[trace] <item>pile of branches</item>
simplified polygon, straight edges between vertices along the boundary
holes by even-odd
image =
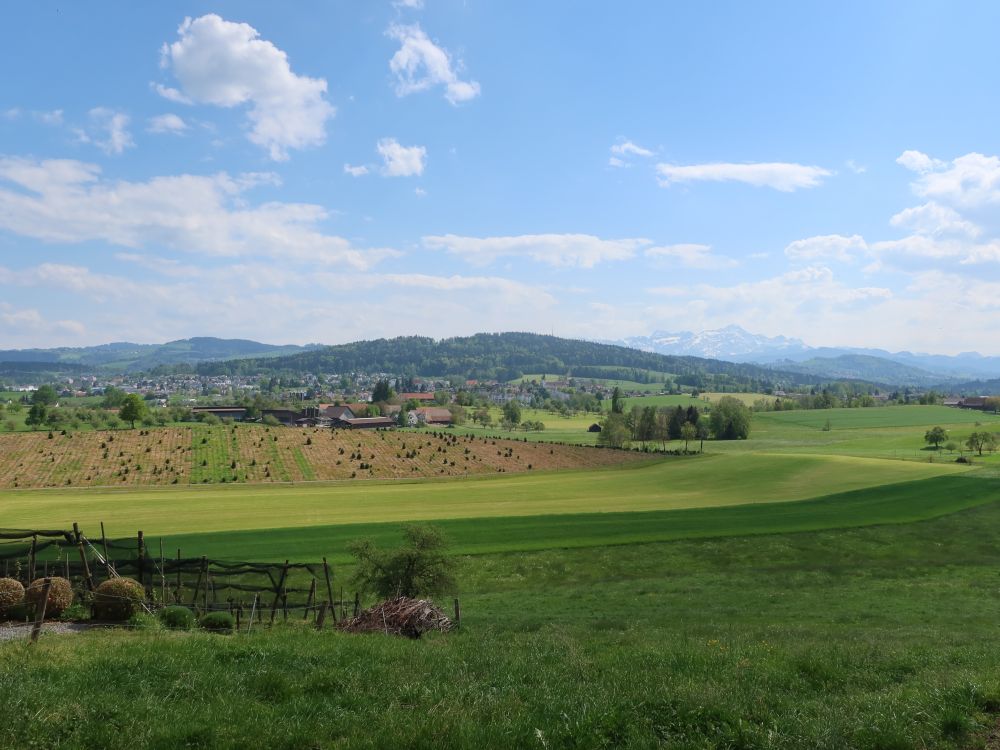
[[[453,627],[453,621],[430,601],[401,597],[388,600],[361,612],[358,616],[340,623],[339,628],[346,632],[358,633],[367,632],[379,632],[411,638],[418,638],[425,632],[434,631],[449,632]]]

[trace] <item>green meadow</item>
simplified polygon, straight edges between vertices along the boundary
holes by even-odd
[[[298,615],[275,627],[229,637],[161,631],[96,631],[74,636],[43,635],[37,646],[0,642],[0,701],[11,720],[0,723],[0,747],[246,747],[246,737],[266,747],[803,748],[898,750],[989,748],[1000,721],[1000,649],[994,636],[1000,615],[1000,480],[989,456],[961,465],[948,450],[927,450],[922,433],[940,423],[958,443],[973,429],[995,429],[997,417],[936,407],[889,408],[757,414],[749,441],[707,442],[703,455],[663,456],[625,467],[432,481],[368,481],[115,490],[17,490],[0,493],[4,526],[64,527],[77,520],[94,537],[102,519],[112,537],[143,529],[149,543],[195,556],[264,561],[331,559],[335,586],[351,591],[349,541],[365,537],[390,547],[406,521],[433,521],[452,542],[463,612],[461,630],[416,641],[315,631]]]

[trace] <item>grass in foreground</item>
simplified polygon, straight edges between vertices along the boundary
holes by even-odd
[[[996,582],[1000,504],[994,503],[933,521],[855,530],[494,555],[464,560],[464,627],[460,633],[416,642],[289,630],[233,638],[155,633],[98,633],[69,638],[46,635],[33,650],[21,644],[0,644],[0,699],[7,720],[0,725],[0,745],[8,747],[295,747],[521,747],[838,748],[885,749],[976,747],[1000,710],[1000,648],[994,638],[1000,603]]]

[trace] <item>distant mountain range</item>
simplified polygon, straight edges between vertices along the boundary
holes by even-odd
[[[123,342],[87,347],[64,347],[49,349],[0,350],[0,364],[55,363],[65,366],[125,371],[148,371],[160,365],[195,364],[208,361],[285,356],[323,348],[318,343],[304,346],[286,345],[280,346],[239,339],[223,339],[211,337],[197,337],[160,344],[140,344]]]
[[[750,333],[736,324],[719,329],[700,332],[655,332],[649,336],[632,337],[612,342],[646,351],[669,355],[708,357],[731,361],[767,365],[783,370],[835,378],[854,378],[901,385],[927,386],[952,382],[1000,378],[1000,357],[986,356],[973,352],[951,356],[849,347],[813,347],[798,339],[781,336],[771,337]]]

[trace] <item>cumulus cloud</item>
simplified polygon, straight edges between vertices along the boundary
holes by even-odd
[[[984,208],[1000,203],[1000,158],[976,153],[970,153],[947,162],[932,158],[919,152],[907,151],[896,160],[919,175],[912,186],[915,193],[922,197],[968,209]]]
[[[649,247],[644,252],[645,256],[654,260],[675,262],[684,267],[702,269],[721,269],[734,267],[739,264],[734,259],[713,254],[709,245],[692,243],[679,244]]]
[[[348,174],[354,177],[362,176],[368,174],[369,170],[367,166],[361,165],[353,166],[347,163],[345,163],[343,167],[344,173]]]
[[[394,24],[385,32],[389,37],[400,43],[400,47],[390,60],[389,66],[396,79],[395,87],[396,93],[400,97],[432,88],[439,85],[444,87],[445,97],[453,106],[473,99],[480,95],[480,84],[473,80],[464,81],[459,78],[457,71],[462,65],[454,62],[448,52],[434,43],[418,25],[402,25]]]
[[[178,29],[179,40],[163,46],[161,53],[161,66],[173,72],[180,88],[154,85],[160,94],[175,102],[190,102],[230,108],[249,104],[250,141],[267,150],[271,158],[278,161],[287,159],[289,150],[316,146],[324,143],[326,121],[334,116],[336,110],[326,100],[327,83],[325,79],[298,75],[293,72],[286,53],[269,41],[262,39],[256,29],[245,23],[230,22],[213,13],[193,19],[187,17]]]
[[[160,134],[182,134],[190,128],[187,124],[179,115],[168,113],[149,118],[147,125],[148,132]]]
[[[399,253],[390,249],[359,249],[343,238],[324,233],[318,226],[329,215],[320,205],[272,202],[249,206],[245,193],[260,184],[275,183],[273,174],[161,176],[142,182],[104,180],[99,166],[72,160],[37,161],[19,158],[0,158],[0,227],[18,234],[49,242],[72,243],[99,241],[130,249],[168,248],[202,255],[227,257],[262,256],[297,262],[344,265],[362,270]]]
[[[868,251],[868,245],[862,236],[856,234],[848,236],[834,234],[809,237],[791,242],[785,249],[785,255],[792,260],[801,261],[834,260],[845,262],[850,262]]]
[[[469,237],[449,234],[441,236],[426,236],[422,238],[423,245],[429,249],[440,250],[459,256],[473,264],[486,265],[502,257],[523,257],[555,267],[568,267],[591,268],[602,262],[624,260],[634,257],[637,250],[652,243],[645,239],[628,239],[608,240],[585,234],[544,234],[494,237]]]
[[[983,231],[972,222],[966,220],[954,209],[933,202],[929,202],[922,205],[905,209],[891,217],[890,222],[891,226],[907,229],[918,234],[939,236],[944,235],[962,235],[970,237],[977,237]]]
[[[767,187],[784,192],[792,192],[799,189],[815,187],[833,173],[823,168],[792,163],[714,163],[691,165],[678,165],[659,163],[656,168],[661,187],[672,184],[699,181],[724,182],[739,182],[759,187]]]
[[[943,167],[946,164],[940,160],[934,159],[923,153],[915,150],[906,150],[896,160],[897,163],[909,170],[919,173],[926,173]]]
[[[88,124],[86,128],[75,130],[77,138],[81,143],[92,144],[109,155],[119,155],[135,145],[128,128],[130,120],[129,115],[104,107],[98,107],[90,110],[88,114]]]
[[[376,148],[384,163],[381,171],[384,176],[418,176],[422,174],[426,163],[426,148],[422,146],[403,146],[394,138],[383,138],[378,141]]]

